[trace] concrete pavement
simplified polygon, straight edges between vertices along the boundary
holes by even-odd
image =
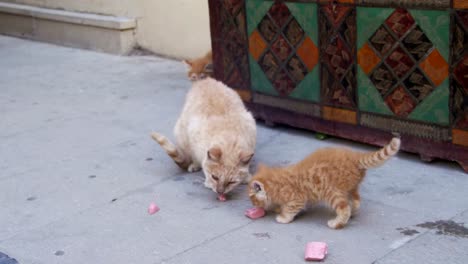
[[[250,206],[244,190],[240,189],[225,203],[218,202],[214,193],[203,187],[202,172],[191,174],[181,171],[149,137],[149,133],[156,130],[172,137],[172,130],[190,84],[186,79],[185,68],[180,62],[147,56],[123,57],[61,47],[0,36],[0,264],[19,262],[24,264],[81,263],[144,263],[302,263],[305,244],[309,241],[326,241],[329,245],[329,254],[324,263],[468,263],[468,230],[461,223],[468,222],[468,177],[456,164],[440,161],[427,165],[413,155],[402,153],[381,167],[370,171],[361,188],[363,201],[360,212],[344,230],[330,230],[325,223],[334,213],[323,207],[313,208],[288,225],[277,224],[272,213],[254,222],[245,217],[242,212]],[[288,164],[299,160],[317,148],[327,146],[345,146],[372,151],[374,147],[338,139],[318,140],[309,132],[284,127],[268,128],[259,123],[257,152],[254,163]],[[154,199],[162,210],[150,217],[145,210]]]

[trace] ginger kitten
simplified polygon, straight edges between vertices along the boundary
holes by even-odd
[[[298,213],[304,209],[307,203],[315,203],[324,201],[336,211],[336,218],[329,220],[327,225],[331,228],[338,229],[346,225],[350,217],[360,206],[359,186],[365,175],[367,169],[381,165],[392,156],[396,154],[400,147],[400,138],[393,138],[388,145],[376,152],[366,153],[357,152],[343,148],[327,148],[318,150],[297,164],[279,168],[271,168],[261,165],[249,184],[249,195],[254,206],[261,207],[265,209],[276,209],[278,213],[276,221],[282,223],[290,223]]]
[[[157,133],[152,133],[152,136],[175,162],[182,168],[192,172],[202,169],[205,175],[205,186],[222,195],[227,193],[243,182],[247,182],[251,177],[249,170],[249,164],[254,153],[256,141],[256,125],[251,113],[247,111],[238,94],[222,83],[211,78],[207,78],[193,83],[193,87],[189,91],[181,114],[175,126],[176,145],[172,144],[167,138]]]
[[[183,62],[187,65],[188,69],[188,74],[187,72],[188,77],[191,81],[195,81],[207,78],[207,77],[211,77],[213,73],[212,56],[212,51],[210,51],[204,56],[196,59],[190,60],[184,60]]]

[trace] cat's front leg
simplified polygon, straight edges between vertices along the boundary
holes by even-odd
[[[304,202],[290,202],[285,205],[281,206],[280,210],[282,211],[276,216],[276,220],[278,223],[282,223],[284,224],[289,223],[293,221],[295,216],[304,208],[305,204]]]
[[[193,163],[189,165],[187,171],[190,172],[196,172],[201,170],[201,166],[200,165],[193,162]]]
[[[354,216],[358,211],[360,207],[360,196],[358,190],[359,189],[355,189],[350,192],[351,210],[351,216]]]
[[[351,214],[351,207],[347,198],[345,197],[344,197],[333,198],[336,202],[332,205],[335,210],[337,215],[335,218],[328,221],[328,226],[333,229],[340,229],[344,227],[347,223],[350,218]]]
[[[212,189],[213,185],[212,187],[212,182],[205,176],[204,186],[209,189]]]

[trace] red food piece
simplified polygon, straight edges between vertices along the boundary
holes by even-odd
[[[152,215],[153,214],[154,214],[160,210],[160,209],[155,203],[151,203],[148,208],[148,214]]]
[[[328,252],[328,247],[326,243],[324,242],[310,242],[306,244],[305,256],[305,260],[308,261],[318,261],[323,260]]]
[[[222,202],[225,202],[227,199],[225,195],[226,194],[219,194],[217,199]]]
[[[253,207],[255,208],[251,208],[245,211],[245,215],[250,218],[253,219],[255,219],[263,217],[265,214],[265,210],[263,208],[257,207]]]

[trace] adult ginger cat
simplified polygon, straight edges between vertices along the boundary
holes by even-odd
[[[247,182],[251,177],[249,170],[249,164],[254,153],[256,141],[256,125],[251,113],[246,110],[242,101],[237,93],[222,83],[210,78],[193,82],[193,87],[189,91],[181,114],[174,128],[176,142],[175,146],[165,137],[157,133],[152,133],[152,138],[157,141],[170,157],[182,168],[192,172],[202,169],[205,175],[205,186],[217,193],[223,195],[229,192],[242,182]]]
[[[347,223],[352,213],[359,209],[360,205],[359,185],[365,176],[367,169],[381,165],[392,156],[396,154],[400,147],[400,138],[393,138],[388,145],[376,152],[366,153],[357,152],[343,148],[328,148],[317,150],[299,163],[281,168],[271,168],[261,165],[249,184],[249,195],[254,206],[261,207],[265,209],[276,209],[278,213],[276,221],[282,223],[290,223],[298,213],[304,209],[307,203],[315,203],[323,200],[336,211],[337,217],[328,221],[328,227],[335,229],[343,228]]]
[[[188,67],[188,73],[187,73],[189,80],[194,81],[201,80],[212,76],[213,72],[212,55],[212,51],[209,51],[205,56],[198,58],[190,60],[183,60],[184,64]]]

